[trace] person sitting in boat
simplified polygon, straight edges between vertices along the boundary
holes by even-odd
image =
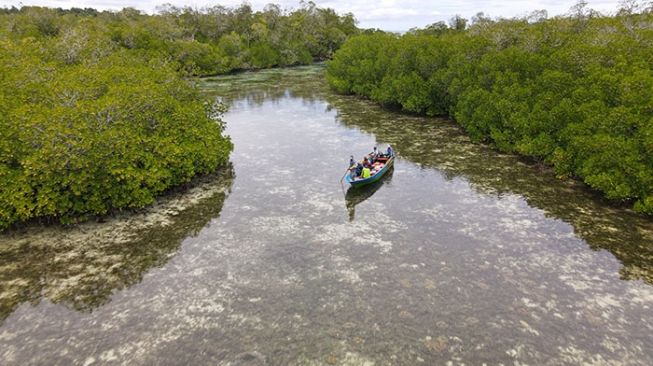
[[[363,163],[362,165],[359,161],[353,171],[355,173],[354,177],[358,177],[361,176],[362,172],[364,168]]]
[[[362,170],[362,165],[354,160],[353,156],[350,156],[349,167],[350,176],[352,179],[352,181],[355,177],[359,176]]]
[[[392,145],[388,144],[386,155],[388,158],[394,156],[394,151],[391,146]]]
[[[371,167],[372,163],[372,160],[369,155],[364,157],[362,163],[363,167],[367,167],[367,168]]]
[[[375,147],[374,145],[373,149],[372,156],[375,158],[379,156],[379,152],[376,145]]]
[[[376,160],[376,156],[371,154],[367,156],[367,159],[370,166],[373,165],[374,161]]]
[[[361,178],[364,179],[370,178],[371,174],[370,168],[368,167],[364,167],[362,171],[362,173]]]

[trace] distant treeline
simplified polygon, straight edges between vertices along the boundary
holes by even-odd
[[[223,124],[220,117],[224,109],[220,104],[205,100],[188,76],[224,73],[234,70],[310,63],[314,60],[329,57],[349,35],[357,31],[352,15],[339,16],[330,9],[321,9],[307,2],[299,9],[288,13],[273,4],[256,13],[247,4],[234,9],[215,7],[199,11],[188,8],[163,7],[157,15],[146,15],[132,8],[116,12],[99,12],[93,9],[5,8],[0,13],[0,230],[19,222],[39,218],[67,223],[119,209],[141,207],[150,204],[157,195],[172,187],[189,182],[195,175],[212,172],[227,163],[232,147],[230,140],[222,134]]]
[[[380,32],[370,32],[349,39],[328,64],[328,82],[338,92],[358,94],[388,106],[397,106],[408,112],[431,115],[450,115],[465,129],[474,141],[491,143],[502,151],[525,155],[553,166],[557,175],[578,177],[610,199],[634,202],[636,211],[653,214],[653,12],[632,2],[613,16],[603,16],[591,10],[581,0],[567,16],[548,19],[542,10],[522,19],[490,19],[479,13],[469,24],[464,18],[456,17],[448,25],[441,22],[422,29],[414,29],[402,36]]]
[[[303,3],[300,8],[290,11],[282,10],[278,5],[268,4],[264,10],[255,12],[250,5],[244,4],[236,8],[217,6],[199,9],[166,5],[158,7],[157,15],[148,15],[132,8],[126,8],[118,12],[74,8],[65,10],[36,7],[6,8],[0,12],[0,37],[19,39],[30,37],[58,42],[56,50],[67,64],[80,62],[86,56],[82,52],[101,55],[123,49],[138,51],[144,58],[161,58],[174,63],[177,68],[191,75],[208,75],[221,74],[240,69],[254,69],[305,64],[329,58],[349,36],[357,33],[356,22],[352,14],[340,16],[332,9],[319,8],[313,2]]]

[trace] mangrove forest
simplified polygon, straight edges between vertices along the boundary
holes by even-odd
[[[0,8],[0,366],[178,366],[274,366],[653,365],[653,10],[650,3],[625,0],[609,12],[609,1],[597,2],[601,13],[582,0],[549,0],[537,3],[548,10],[533,10],[534,2],[348,0],[302,1],[265,5],[264,0],[230,6],[185,0],[149,9],[145,0],[95,2],[103,9],[26,6]],[[32,4],[71,4],[57,0],[30,0]]]
[[[462,126],[474,141],[489,143],[501,151],[523,155],[552,166],[558,177],[576,177],[611,200],[631,203],[638,212],[653,214],[653,35],[653,8],[624,7],[616,15],[606,16],[593,11],[581,0],[568,15],[548,18],[545,11],[537,11],[523,18],[492,19],[479,12],[470,22],[457,16],[448,24],[440,21],[422,29],[414,29],[401,36],[391,33],[369,31],[348,40],[328,64],[327,80],[336,91],[364,96],[387,107],[396,106],[406,112],[436,116],[449,116]]]
[[[238,70],[307,64],[330,57],[348,36],[357,32],[352,14],[340,16],[331,9],[318,8],[314,3],[306,3],[296,10],[285,11],[275,4],[255,12],[247,3],[235,8],[216,6],[199,10],[188,7],[161,6],[155,16],[130,8],[116,12],[74,8],[66,10],[38,7],[0,8],[0,192],[0,230],[16,222],[40,218],[68,223],[117,209],[142,207],[152,203],[156,196],[172,187],[187,183],[196,175],[208,173],[227,163],[233,145],[222,133],[224,125],[220,119],[224,106],[199,94],[191,76],[222,74]]]

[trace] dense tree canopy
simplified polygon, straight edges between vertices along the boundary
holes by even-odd
[[[148,15],[129,7],[117,12],[99,12],[93,9],[52,9],[36,7],[27,7],[7,9],[0,13],[0,36],[15,40],[31,37],[39,39],[50,38],[60,43],[59,54],[67,63],[74,63],[84,56],[80,52],[104,52],[122,48],[137,51],[144,58],[162,58],[175,63],[176,67],[192,75],[207,75],[220,74],[239,69],[252,69],[303,64],[328,58],[349,36],[358,32],[355,20],[351,14],[341,16],[331,9],[318,7],[312,2],[302,2],[299,9],[284,12],[278,5],[269,4],[264,10],[255,12],[247,3],[233,9],[220,6],[198,9],[168,5],[160,6],[156,15]]]
[[[211,172],[227,161],[232,144],[221,135],[221,122],[210,117],[211,104],[205,104],[196,91],[167,65],[141,59],[125,51],[117,52],[92,63],[64,66],[55,61],[49,61],[48,50],[42,50],[36,41],[29,39],[16,44],[0,42],[0,68],[13,71],[2,75],[0,87],[0,227],[34,217],[55,217],[65,222],[89,214],[102,214],[113,208],[141,207],[152,202],[155,195],[172,186],[189,181],[195,174]]]
[[[477,141],[490,142],[501,150],[526,155],[552,165],[559,176],[576,176],[614,200],[632,201],[636,210],[653,215],[653,14],[650,9],[622,9],[616,16],[602,16],[590,10],[581,2],[569,16],[547,19],[545,12],[537,12],[526,18],[493,20],[479,14],[469,26],[459,18],[453,19],[450,27],[440,23],[399,36],[391,34],[363,34],[349,39],[328,64],[328,82],[337,91],[365,96],[385,105],[396,105],[408,112],[451,116]]]

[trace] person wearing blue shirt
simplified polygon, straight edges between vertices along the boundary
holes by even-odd
[[[391,157],[394,156],[394,151],[391,146],[392,145],[388,145],[387,150],[387,154],[386,152],[387,157]]]
[[[357,163],[354,159],[353,155],[351,156],[350,157],[349,166],[350,176],[352,180],[360,173],[357,173]]]

